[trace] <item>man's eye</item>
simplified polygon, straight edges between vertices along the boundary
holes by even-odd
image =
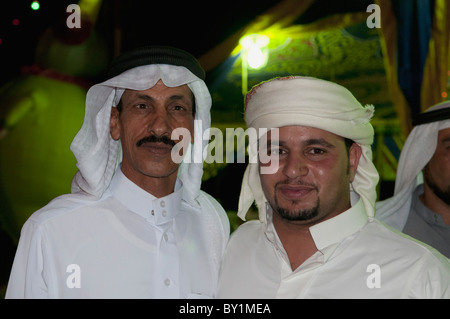
[[[147,108],[147,105],[142,103],[138,104],[134,106],[139,109],[143,109]]]
[[[186,109],[182,106],[180,105],[179,105],[175,105],[174,108],[174,110],[178,111],[182,111]]]
[[[326,151],[320,148],[313,148],[308,152],[311,154],[316,155],[320,155],[326,153]]]
[[[273,148],[268,148],[267,151],[267,155],[271,156],[274,155],[281,155],[285,153],[285,151],[284,150],[280,148],[272,147]]]

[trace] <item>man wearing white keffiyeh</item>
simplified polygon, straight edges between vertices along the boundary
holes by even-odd
[[[372,105],[363,107],[348,90],[334,83],[307,77],[286,77],[264,82],[254,87],[247,95],[245,102],[245,119],[249,128],[270,130],[266,137],[250,143],[248,151],[251,159],[243,178],[238,214],[243,219],[254,201],[259,211],[259,219],[246,222],[233,233],[228,245],[221,270],[218,294],[220,298],[450,298],[450,264],[444,256],[386,227],[374,218],[375,188],[378,181],[378,174],[371,160],[371,148],[374,132],[370,122],[374,110]],[[260,158],[265,153],[278,163],[278,167],[270,175],[261,171],[267,164]]]
[[[376,204],[376,215],[378,219],[395,228],[435,248],[450,259],[450,112],[450,102],[446,101],[430,107],[426,112],[419,114],[413,123],[414,127],[407,139],[400,155],[394,192],[392,197]]]
[[[72,193],[58,197],[30,217],[23,227],[6,294],[6,298],[206,298],[215,296],[220,264],[229,234],[229,224],[225,212],[215,199],[200,190],[203,167],[196,152],[202,151],[206,143],[202,135],[210,125],[211,97],[204,81],[204,72],[195,58],[186,52],[174,47],[141,47],[126,53],[116,59],[105,82],[93,86],[87,93],[85,120],[71,146],[79,169],[72,182]],[[187,148],[182,148],[183,162],[172,161],[172,149],[180,142],[172,133],[178,129],[185,129],[191,134]]]

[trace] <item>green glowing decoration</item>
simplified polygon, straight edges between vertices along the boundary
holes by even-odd
[[[22,225],[32,213],[45,205],[55,197],[69,192],[72,179],[77,170],[76,160],[69,147],[75,135],[80,128],[84,118],[85,101],[87,90],[86,79],[90,79],[105,69],[109,59],[104,42],[93,32],[85,35],[84,41],[74,44],[61,41],[50,31],[43,36],[37,49],[36,64],[27,68],[23,75],[13,80],[0,89],[0,224],[16,242]]]

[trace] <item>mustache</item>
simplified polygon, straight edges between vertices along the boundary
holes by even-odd
[[[165,135],[159,136],[155,135],[151,135],[146,137],[145,137],[140,140],[136,143],[137,147],[139,147],[142,145],[146,143],[163,143],[172,147],[173,147],[176,145],[175,141],[174,141]]]
[[[305,182],[299,179],[287,179],[276,183],[275,186],[275,187],[283,185],[298,185],[310,187],[316,190],[317,190],[317,186],[315,184],[311,183]]]

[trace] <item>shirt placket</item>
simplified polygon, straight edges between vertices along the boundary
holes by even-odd
[[[156,225],[158,230],[157,235],[157,243],[158,251],[156,261],[156,274],[157,278],[155,278],[157,293],[162,298],[179,298],[180,285],[179,272],[179,257],[178,250],[173,231],[173,219],[170,215],[165,201],[162,200],[155,203],[155,207],[153,213],[155,217]]]

